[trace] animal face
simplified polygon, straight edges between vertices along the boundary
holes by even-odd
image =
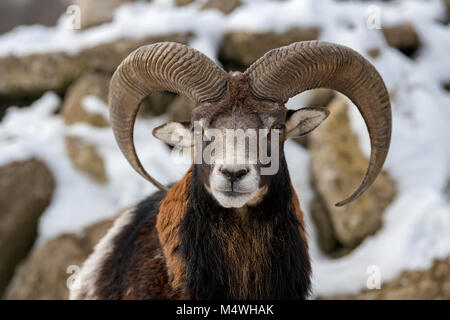
[[[200,179],[206,189],[217,201],[222,206],[228,208],[240,208],[246,205],[255,205],[262,199],[269,188],[274,177],[278,170],[280,159],[284,158],[283,144],[286,138],[300,136],[309,132],[318,126],[328,115],[328,110],[321,108],[306,108],[295,111],[287,110],[284,105],[269,101],[254,98],[243,74],[235,72],[231,74],[227,91],[224,97],[217,102],[200,105],[195,109],[189,122],[171,122],[157,128],[153,131],[154,136],[165,142],[178,148],[190,148],[193,152],[193,161],[198,170]]]
[[[195,170],[202,169],[203,183],[220,204],[227,207],[239,207],[245,204],[250,204],[263,194],[264,186],[271,186],[270,177],[276,172],[274,165],[266,173],[262,153],[243,149],[234,152],[232,140],[225,139],[227,130],[257,130],[256,150],[269,149],[271,161],[277,154],[280,161],[283,156],[283,141],[289,137],[300,136],[313,130],[329,114],[326,110],[318,108],[305,108],[290,112],[283,106],[288,99],[304,91],[319,88],[326,88],[336,90],[347,96],[357,107],[366,123],[371,141],[371,153],[366,173],[360,185],[350,196],[335,205],[342,206],[353,201],[362,195],[374,181],[381,170],[389,149],[392,123],[389,95],[382,79],[374,67],[362,56],[348,47],[321,41],[306,41],[271,50],[255,62],[243,73],[227,73],[202,53],[178,43],[163,42],[141,47],[129,55],[120,65],[112,77],[109,93],[110,117],[112,128],[119,147],[128,161],[138,173],[162,191],[168,191],[167,187],[156,180],[145,170],[137,155],[133,139],[133,129],[140,103],[145,97],[154,92],[166,90],[184,95],[197,102],[198,106],[188,123],[170,123],[155,129],[154,136],[170,144],[193,149]],[[205,158],[203,148],[217,145],[215,138],[222,141],[222,148],[217,148]],[[278,129],[279,139],[272,139]],[[252,146],[244,140],[239,144]],[[241,159],[250,158],[254,163]],[[275,142],[279,148],[273,151]],[[181,141],[178,132],[183,132]],[[264,135],[260,129],[268,131]],[[206,131],[214,130],[215,134]]]

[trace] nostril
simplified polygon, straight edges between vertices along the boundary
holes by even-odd
[[[242,169],[235,171],[223,168],[219,171],[221,171],[223,175],[224,175],[232,182],[233,182],[241,178],[246,175],[249,171],[248,169]]]
[[[229,170],[225,169],[222,169],[220,170],[222,174],[229,178],[231,178],[233,176],[233,172]]]
[[[236,178],[238,178],[238,179],[242,177],[248,173],[248,169],[243,169],[239,170],[236,172],[235,173]]]

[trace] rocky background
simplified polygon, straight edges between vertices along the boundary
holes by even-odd
[[[14,159],[11,154],[13,161],[2,163],[0,169],[0,295],[5,299],[64,299],[68,297],[67,281],[71,274],[67,268],[71,265],[80,266],[111,225],[112,217],[89,226],[79,233],[62,234],[50,239],[39,240],[39,222],[57,194],[57,177],[45,160],[37,158]],[[302,99],[304,106],[310,105],[328,107],[331,111],[330,117],[308,137],[295,142],[310,155],[308,185],[312,193],[311,201],[305,205],[315,232],[313,239],[321,255],[336,261],[350,255],[363,243],[383,229],[384,214],[397,197],[398,189],[395,179],[386,171],[381,174],[375,183],[360,199],[345,207],[335,207],[333,203],[346,197],[360,181],[369,162],[349,118],[349,101],[329,90],[314,90]],[[142,45],[162,41],[173,41],[188,44],[197,36],[191,30],[170,34],[123,38],[85,48],[74,54],[60,51],[0,56],[0,120],[10,107],[26,108],[48,91],[54,91],[62,101],[55,112],[67,127],[80,123],[95,129],[109,129],[106,106],[102,113],[85,107],[87,98],[107,103],[109,80],[116,67],[131,51]],[[315,296],[319,298],[348,299],[450,299],[450,256],[445,256],[430,260],[431,267],[404,271],[382,282],[381,289],[363,290],[359,293]],[[226,32],[219,41],[217,59],[226,69],[243,70],[270,49],[299,41],[321,39],[321,26],[297,27],[282,31],[262,31],[234,30]],[[65,152],[53,156],[67,158],[76,171],[92,183],[106,188],[111,178],[101,152],[97,145],[68,130],[63,137]],[[53,25],[71,1],[48,1],[36,8],[36,1],[24,1],[20,8],[11,1],[1,2],[0,32],[7,32],[15,25],[37,23]],[[144,101],[139,115],[143,120],[163,115],[166,119],[185,120],[194,106],[192,102],[183,97],[164,92],[153,95]],[[387,45],[414,63],[415,56],[429,39],[422,39],[411,20],[380,29],[380,35]],[[130,0],[73,0],[81,8],[82,20],[80,34],[113,21],[115,9]],[[214,10],[223,15],[229,15],[246,3],[239,1],[204,0],[199,4],[192,0],[175,0],[175,6],[196,6],[196,10]],[[374,47],[362,53],[374,60],[383,53],[381,48]],[[437,24],[448,27],[448,20],[442,18]],[[442,8],[450,12],[450,2],[446,1]],[[444,191],[450,196],[450,174],[447,187]],[[450,81],[443,84],[444,90],[450,90]],[[7,137],[1,136],[0,145]],[[124,208],[117,207],[116,213]]]

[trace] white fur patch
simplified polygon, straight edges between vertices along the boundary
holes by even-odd
[[[134,208],[131,208],[124,211],[115,221],[113,225],[106,234],[95,247],[93,252],[84,263],[83,266],[70,291],[70,299],[72,300],[89,299],[87,300],[97,299],[96,284],[102,264],[108,256],[112,253],[113,247],[113,242],[117,236],[121,233],[124,228],[132,222],[134,215]]]
[[[245,140],[246,134],[252,140],[251,131],[244,132],[243,130],[239,132],[228,129],[221,133],[223,135],[221,143],[225,143],[225,148],[220,145],[216,150],[213,160],[213,169],[210,175],[210,184],[211,188],[210,192],[220,205],[226,208],[241,208],[256,196],[258,191],[259,177],[255,165],[257,157],[256,132],[253,136],[253,147],[246,148]],[[220,170],[225,168],[230,171],[237,171],[243,169],[248,170],[247,174],[242,178],[236,181],[232,185],[229,180]],[[237,135],[241,139],[234,139]],[[220,134],[216,136],[220,137]]]

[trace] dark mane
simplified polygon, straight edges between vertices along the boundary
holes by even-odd
[[[211,197],[202,184],[196,181],[198,177],[194,165],[189,201],[185,216],[180,226],[181,252],[186,268],[186,283],[188,294],[193,299],[306,299],[310,289],[310,266],[306,244],[299,233],[300,223],[296,216],[292,203],[292,192],[286,162],[282,159],[277,176],[262,202],[254,207],[250,207],[247,213],[242,216],[236,210],[223,208]]]
[[[296,196],[291,185],[284,157],[280,162],[280,168],[263,200],[257,205],[244,212],[234,209],[222,208],[198,180],[196,165],[185,176],[168,194],[158,192],[140,203],[131,214],[131,220],[113,240],[111,250],[101,265],[95,285],[98,299],[301,299],[307,298],[310,290],[310,274],[311,270],[301,215]],[[157,229],[157,219],[169,229]],[[173,280],[181,280],[182,291],[175,286]],[[175,209],[180,215],[177,219]]]
[[[316,128],[330,114],[325,108],[305,107],[288,114],[285,104],[290,98],[309,89],[324,88],[336,90],[347,96],[358,108],[367,125],[372,147],[370,162],[362,183],[350,197],[336,204],[342,206],[358,198],[373,182],[380,171],[388,153],[392,128],[389,94],[380,75],[369,61],[349,47],[321,41],[305,41],[274,49],[251,65],[245,72],[226,72],[197,50],[172,42],[156,43],[136,49],[118,67],[111,80],[109,95],[110,122],[120,149],[133,168],[146,179],[166,194],[158,193],[120,216],[108,233],[99,243],[85,264],[78,279],[81,289],[71,289],[72,298],[99,299],[304,299],[309,296],[311,269],[302,211],[288,172],[283,146],[285,140],[307,134]],[[141,101],[150,94],[162,90],[171,91],[185,96],[196,102],[189,123],[173,121],[153,129],[153,136],[170,145],[181,146],[173,134],[180,130],[188,138],[193,155],[201,156],[201,162],[196,161],[181,180],[171,188],[167,188],[147,173],[138,158],[133,139],[134,125]],[[236,148],[228,134],[229,129],[237,133],[230,137],[240,147]],[[271,151],[265,157],[255,149]],[[206,129],[215,129],[218,134],[207,134]],[[250,148],[252,136],[257,148]],[[263,160],[270,156],[270,167]],[[216,161],[221,154],[225,155],[223,161]],[[195,130],[197,121],[201,130]],[[209,154],[206,160],[204,150]]]

